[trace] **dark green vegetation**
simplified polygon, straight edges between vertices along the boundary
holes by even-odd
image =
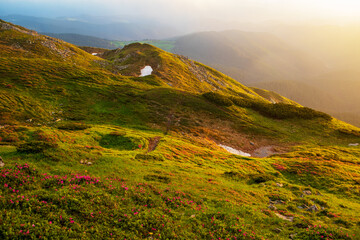
[[[130,44],[123,49],[104,52],[103,59],[86,53],[73,45],[54,39],[45,37],[5,22],[0,22],[0,155],[6,165],[0,169],[0,239],[74,238],[80,239],[290,239],[358,239],[360,221],[360,148],[347,144],[360,142],[360,129],[306,108],[268,91],[248,88],[211,68],[181,56],[170,54],[148,44]],[[228,153],[216,144],[222,144],[251,153],[269,145],[278,154],[266,158],[244,157]],[[139,77],[140,69],[149,64],[155,70],[151,76]],[[284,111],[292,117],[277,117]]]

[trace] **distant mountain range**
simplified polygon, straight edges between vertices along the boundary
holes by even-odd
[[[147,21],[104,21],[84,18],[85,19],[77,18],[59,18],[55,19],[16,15],[10,15],[8,16],[0,16],[1,19],[20,25],[38,32],[55,33],[69,33],[85,35],[107,39],[124,40],[154,39],[158,39],[176,36],[180,33],[173,28],[158,22],[149,20]]]
[[[43,34],[52,37],[60,39],[78,46],[85,46],[102,48],[109,49],[114,49],[119,47],[116,43],[118,42],[105,39],[90,36],[71,33],[41,33]]]

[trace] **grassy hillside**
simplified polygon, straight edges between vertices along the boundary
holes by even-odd
[[[56,49],[70,49],[72,54],[66,58],[59,57],[51,44],[54,40],[1,21],[0,30],[0,99],[0,213],[0,239],[75,238],[80,239],[290,239],[358,239],[360,222],[360,148],[348,144],[360,142],[360,129],[336,120],[325,114],[301,106],[269,91],[248,88],[211,68],[181,56],[171,54],[146,44],[132,44],[121,50],[105,52],[103,60],[59,40]],[[231,154],[218,145],[224,145],[252,154],[248,157]],[[155,71],[150,76],[138,77],[144,65],[151,65]],[[275,96],[279,103],[271,103]],[[22,39],[21,46],[14,45]]]

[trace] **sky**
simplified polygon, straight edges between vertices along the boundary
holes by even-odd
[[[333,23],[354,22],[360,23],[360,0],[25,0],[0,0],[0,15],[20,14],[25,15],[45,17],[74,17],[86,14],[96,16],[121,17],[126,18],[127,16],[144,17],[150,18],[161,21],[175,22],[201,20],[205,22],[210,19],[231,22],[250,22],[254,23],[268,21],[291,22],[296,21],[300,22],[313,21],[328,21]]]

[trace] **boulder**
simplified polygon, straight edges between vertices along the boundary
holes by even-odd
[[[308,211],[315,212],[319,211],[319,208],[315,205],[310,206],[307,210]]]
[[[273,211],[277,210],[277,207],[272,204],[271,204],[267,207],[271,210],[275,210]]]
[[[5,166],[5,162],[4,164],[2,157],[0,155],[0,168],[4,167]]]

